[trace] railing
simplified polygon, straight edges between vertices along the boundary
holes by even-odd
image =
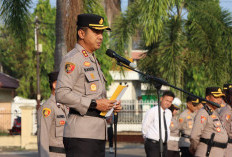
[[[123,109],[119,114],[118,124],[141,124],[145,113],[146,111],[155,105],[157,105],[157,102],[153,101],[154,100],[149,101],[145,101],[139,100],[141,101],[133,100],[122,100],[121,102]]]

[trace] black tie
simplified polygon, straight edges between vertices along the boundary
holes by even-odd
[[[165,110],[163,113],[164,124],[165,130],[165,139],[164,143],[168,142],[167,141],[167,135],[168,137],[167,132],[167,128],[165,114]]]

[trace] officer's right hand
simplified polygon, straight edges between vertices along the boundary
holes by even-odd
[[[96,100],[97,105],[96,108],[97,110],[102,111],[109,111],[114,105],[114,103],[118,102],[115,100],[101,99],[97,99],[99,100]]]

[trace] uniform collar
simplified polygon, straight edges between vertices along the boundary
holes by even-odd
[[[83,53],[84,50],[86,52],[88,56],[86,57],[83,55],[85,54],[82,54],[84,58],[89,58],[91,61],[95,63],[95,58],[93,54],[94,53],[90,53],[86,50],[79,44],[77,43],[75,46],[75,48],[79,51],[81,52],[79,53]]]

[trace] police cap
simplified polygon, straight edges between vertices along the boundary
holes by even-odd
[[[50,84],[51,83],[57,80],[59,72],[57,71],[53,72],[52,72],[48,74],[49,80]]]
[[[221,97],[226,95],[224,93],[223,95],[221,88],[219,87],[207,87],[206,90],[206,94],[204,95],[208,96],[209,95],[213,95],[215,97]]]
[[[111,30],[108,26],[104,26],[104,18],[101,16],[94,14],[80,14],[79,13],[78,18],[77,24],[78,28],[83,27],[87,27],[98,30],[102,30],[106,29],[107,30]]]

